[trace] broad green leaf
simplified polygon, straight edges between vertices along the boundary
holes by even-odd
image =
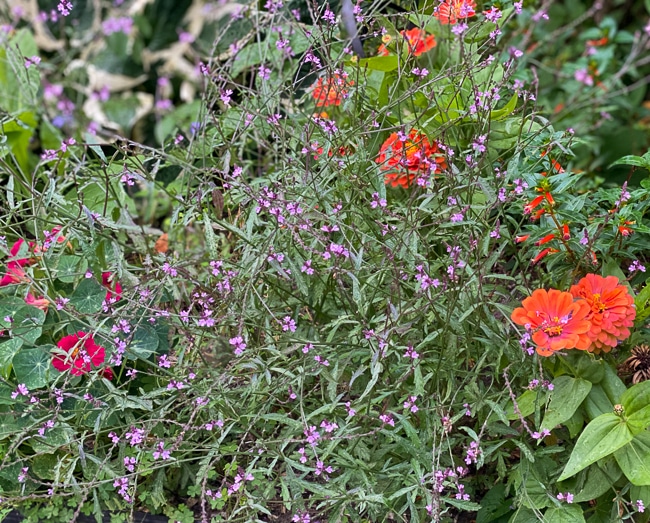
[[[616,404],[620,402],[620,399],[627,389],[626,385],[622,381],[619,377],[615,369],[610,365],[605,365],[604,369],[605,373],[603,379],[600,384],[603,388],[607,396],[612,403],[612,404]]]
[[[128,350],[129,354],[133,354],[137,357],[145,360],[155,353],[159,344],[159,340],[157,334],[153,328],[147,325],[140,325],[135,330],[132,341],[128,346]]]
[[[632,432],[637,434],[645,430],[650,424],[650,381],[645,381],[630,387],[621,397],[620,402],[624,409],[623,413]]]
[[[508,523],[539,523],[539,519],[536,514],[536,512],[532,510],[527,508],[519,507],[513,516],[509,519]]]
[[[588,381],[578,378],[574,378],[565,375],[557,378],[553,381],[554,389],[551,393],[550,403],[546,411],[542,424],[542,428],[552,429],[558,425],[564,423],[571,418],[592,388],[592,384]]]
[[[38,453],[52,453],[61,447],[69,444],[74,438],[75,432],[68,424],[63,424],[46,431],[44,436],[36,436],[30,439],[30,444],[33,450]]]
[[[645,431],[640,433],[626,445],[616,451],[614,455],[624,474],[631,483],[638,486],[646,486],[650,485],[650,432]]]
[[[15,297],[8,297],[0,301],[0,328],[7,329],[12,327],[12,321],[5,321],[6,317],[13,318],[17,311],[26,306],[24,299],[19,298]]]
[[[367,68],[371,70],[376,70],[386,72],[392,71],[397,69],[399,61],[397,55],[391,55],[387,56],[377,56],[365,59],[359,60],[359,65],[361,69]]]
[[[496,121],[504,119],[508,116],[515,110],[517,103],[518,99],[518,95],[514,94],[508,102],[503,108],[496,110],[490,112],[490,119]]]
[[[79,275],[84,273],[87,267],[87,261],[83,258],[78,256],[62,255],[59,259],[56,274],[57,280],[67,283],[73,283]]]
[[[20,339],[27,344],[33,344],[42,335],[42,325],[45,319],[45,314],[42,310],[32,306],[25,305],[13,314],[12,332],[13,336]]]
[[[22,346],[24,342],[20,339],[14,338],[0,344],[0,373],[5,379],[9,379],[12,367],[12,362],[14,357]]]
[[[570,489],[574,494],[574,502],[578,503],[592,500],[600,497],[612,487],[613,482],[598,464],[594,464],[588,468],[587,473],[586,480],[579,490]],[[621,475],[620,470],[618,470],[618,478]],[[614,467],[617,465],[614,462]]]
[[[517,400],[517,405],[521,416],[526,417],[534,412],[537,404],[544,401],[542,399],[538,399],[538,390],[526,390]],[[507,404],[505,411],[509,420],[519,420],[519,414],[515,413],[512,401]]]
[[[42,388],[48,384],[48,380],[52,366],[50,353],[42,348],[35,348],[22,350],[13,358],[13,366],[17,381],[24,384],[30,389]]]
[[[606,413],[599,416],[588,424],[577,441],[569,460],[558,481],[562,481],[572,476],[593,463],[613,453],[631,441],[634,436],[623,419],[613,413]]]
[[[547,510],[544,515],[544,519],[545,523],[585,523],[585,520],[582,509],[579,505],[563,505],[560,507],[554,507]]]
[[[585,409],[589,418],[594,419],[603,414],[612,412],[614,404],[609,399],[600,383],[592,385],[591,391],[585,399],[584,404]]]
[[[98,312],[102,309],[102,305],[107,293],[107,289],[102,286],[93,278],[84,278],[79,284],[70,297],[70,303],[76,308],[78,312],[86,314],[93,314]]]
[[[617,165],[630,165],[644,168],[650,170],[650,162],[642,157],[632,155],[628,155],[621,158],[610,165],[610,168]]]

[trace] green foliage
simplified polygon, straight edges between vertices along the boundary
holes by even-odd
[[[457,521],[469,517],[480,523],[609,521],[642,517],[637,500],[650,504],[650,384],[635,383],[650,364],[628,349],[648,342],[650,292],[641,267],[648,262],[650,182],[639,168],[624,185],[602,178],[604,168],[648,167],[647,147],[634,147],[625,123],[644,133],[646,67],[640,32],[612,11],[598,16],[588,2],[552,3],[547,21],[541,3],[496,3],[500,18],[481,4],[467,21],[449,26],[433,15],[434,2],[401,2],[407,14],[380,3],[361,3],[357,17],[366,57],[350,55],[346,38],[327,11],[338,5],[206,4],[157,0],[126,7],[107,2],[76,2],[69,16],[41,22],[16,16],[13,29],[0,35],[0,164],[3,268],[0,273],[0,497],[34,521],[71,521],[80,514],[126,522],[134,508],[165,515],[174,521]],[[584,274],[615,275],[634,298],[637,319],[613,335],[621,344],[607,354],[566,349],[543,358],[510,317],[514,307],[537,288],[570,289]],[[409,43],[407,29],[436,39]]]

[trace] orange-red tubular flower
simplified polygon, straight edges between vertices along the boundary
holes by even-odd
[[[569,290],[574,297],[583,299],[590,305],[590,312],[587,318],[592,324],[588,334],[592,342],[588,350],[594,352],[608,352],[617,345],[618,341],[626,339],[631,335],[629,329],[633,324],[636,313],[633,299],[625,285],[620,284],[619,280],[614,276],[603,277],[596,274],[588,274]]]
[[[556,237],[555,233],[550,233],[552,234],[549,234],[537,241],[535,243],[536,246],[539,246],[549,242],[556,238]]]
[[[531,264],[535,265],[537,263],[542,259],[549,254],[560,252],[556,249],[552,248],[544,248],[531,262]]]
[[[575,300],[571,293],[555,290],[536,289],[531,296],[523,300],[522,307],[516,308],[510,318],[516,323],[525,327],[531,334],[531,339],[535,343],[538,354],[548,356],[559,350],[576,348],[582,350],[588,349],[592,341],[587,334],[590,328],[590,323],[586,318],[590,311],[589,304],[583,299]]]
[[[571,236],[570,237],[570,233],[569,228],[567,224],[563,224],[562,229],[563,240],[569,240]]]
[[[316,102],[317,107],[339,106],[348,93],[348,88],[355,84],[352,80],[347,80],[347,74],[334,73],[333,76],[325,78],[319,78],[313,87],[313,91],[312,95]]]

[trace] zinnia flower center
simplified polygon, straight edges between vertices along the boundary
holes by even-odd
[[[605,304],[602,303],[600,299],[601,295],[597,293],[596,293],[592,295],[592,304],[591,302],[592,310],[593,312],[602,313],[604,312],[606,308]]]
[[[561,318],[556,316],[544,322],[544,323],[540,329],[550,337],[561,336],[563,331],[564,326],[568,321],[569,317],[566,316]]]

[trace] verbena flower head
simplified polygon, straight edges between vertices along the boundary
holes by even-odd
[[[531,296],[523,300],[522,306],[514,310],[511,317],[514,322],[525,327],[531,332],[532,341],[537,345],[536,350],[541,356],[549,356],[559,350],[576,348],[584,351],[591,345],[592,341],[588,334],[592,324],[586,319],[590,312],[590,307],[586,300],[580,299],[574,302],[574,296],[568,292],[564,292],[554,289],[536,289]]]
[[[460,20],[475,16],[476,4],[475,0],[444,0],[438,7],[434,14],[441,24],[448,25],[456,24]]]
[[[426,30],[415,27],[409,30],[403,30],[399,33],[407,42],[409,49],[409,53],[417,57],[432,49],[437,45],[434,35],[427,35]],[[380,56],[387,56],[391,53],[385,43],[378,48],[377,54]],[[393,38],[387,38],[386,43],[390,42]]]
[[[588,274],[569,290],[574,297],[583,299],[590,305],[590,312],[587,318],[592,324],[588,334],[592,342],[588,350],[597,353],[601,351],[608,352],[621,340],[628,338],[636,315],[636,310],[634,306],[634,300],[628,292],[627,286],[621,285],[617,277],[613,276],[604,277],[596,274]]]
[[[53,366],[61,372],[63,372],[70,369],[72,374],[76,376],[84,375],[91,370],[91,366],[98,367],[105,361],[105,349],[95,343],[93,336],[81,331],[64,337],[58,342],[57,347],[66,354],[59,353],[54,355],[52,362]],[[110,380],[112,377],[112,372],[107,368],[105,374]]]
[[[438,142],[429,142],[428,138],[413,128],[406,139],[401,139],[397,133],[392,133],[381,146],[377,160],[381,170],[385,171],[385,184],[394,187],[401,186],[408,189],[416,176],[429,173],[438,173],[447,168],[446,160],[440,151]]]
[[[339,106],[342,100],[348,96],[348,88],[354,85],[353,80],[347,80],[347,74],[339,73],[334,73],[333,76],[325,78],[319,78],[313,87],[312,95],[316,102],[317,107]]]

